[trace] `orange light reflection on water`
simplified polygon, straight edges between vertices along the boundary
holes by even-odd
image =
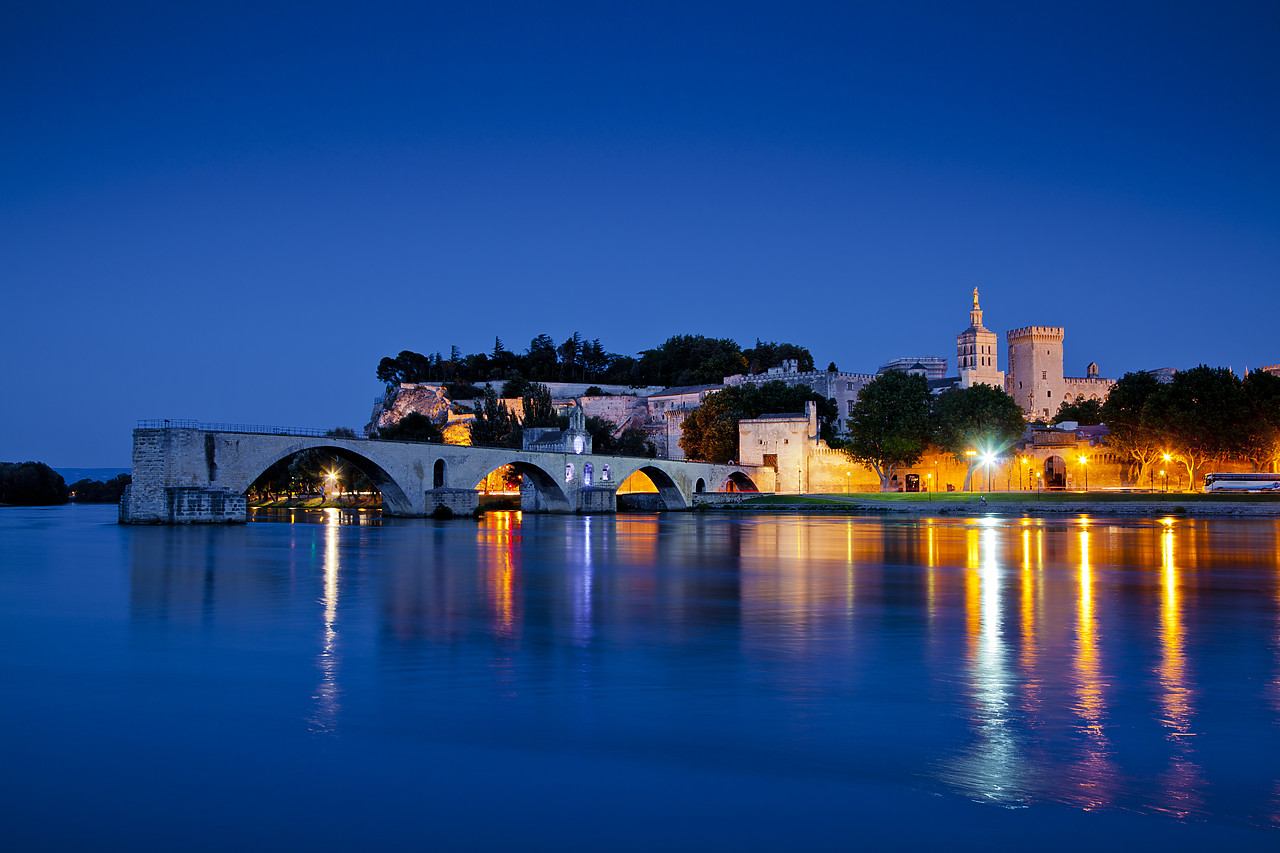
[[[1202,802],[1198,793],[1202,785],[1199,768],[1192,758],[1192,740],[1193,694],[1188,685],[1181,600],[1180,575],[1175,558],[1175,521],[1170,518],[1161,519],[1160,626],[1159,636],[1161,656],[1158,668],[1162,724],[1166,729],[1166,737],[1173,746],[1170,766],[1161,778],[1166,801],[1165,810],[1179,817],[1185,817]]]
[[[1080,557],[1077,632],[1075,647],[1076,698],[1075,711],[1081,721],[1081,731],[1084,737],[1083,757],[1077,771],[1075,780],[1078,799],[1086,809],[1099,807],[1111,802],[1115,781],[1115,771],[1104,723],[1106,709],[1105,684],[1101,669],[1093,587],[1094,579],[1089,557],[1090,537],[1086,519],[1082,519],[1079,534]]]

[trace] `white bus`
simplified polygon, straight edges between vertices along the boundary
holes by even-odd
[[[1205,476],[1205,492],[1223,491],[1242,492],[1275,492],[1280,491],[1280,474],[1272,473],[1210,473]]]

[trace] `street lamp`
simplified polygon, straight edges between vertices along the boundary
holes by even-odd
[[[971,494],[973,490],[972,485],[972,478],[970,472],[966,478],[969,482],[969,490]],[[976,455],[976,451],[971,449],[964,452],[967,457],[972,457]],[[972,464],[971,462],[966,464],[966,467],[969,468]]]
[[[1081,469],[1084,475],[1084,484],[1085,482],[1084,491],[1088,492],[1087,468],[1088,456],[1081,455],[1078,459]]]
[[[1019,490],[1023,491],[1023,471],[1028,462],[1027,457],[1020,457],[1020,461],[1019,474],[1020,478],[1019,485]],[[1028,487],[1031,485],[1028,482]]]
[[[1167,485],[1167,474],[1164,470],[1160,470],[1160,474],[1163,479],[1164,489],[1163,489],[1166,494],[1168,490]]]
[[[845,493],[848,494],[850,489],[850,480],[849,480],[851,472],[846,470],[846,486]]]
[[[993,464],[996,458],[995,455],[988,451],[983,454],[982,459],[984,464],[987,468],[988,472],[988,493],[992,492],[992,472]]]
[[[932,484],[933,474],[927,474],[927,490],[930,496],[928,500],[933,501],[933,489]]]

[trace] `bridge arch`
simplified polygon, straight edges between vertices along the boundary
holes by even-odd
[[[653,482],[666,509],[670,510],[685,509],[689,506],[683,492],[670,475],[662,468],[655,465],[646,465],[637,468],[636,470],[645,474]]]
[[[542,509],[554,512],[573,512],[573,507],[567,495],[558,479],[538,465],[517,459],[510,459],[495,465],[489,463],[476,479],[476,489],[492,473],[508,465],[521,475],[523,484],[532,486],[536,492]],[[524,490],[522,485],[522,503]]]
[[[414,515],[414,505],[402,487],[384,467],[367,456],[336,444],[319,443],[299,443],[268,455],[245,470],[252,472],[243,482],[238,481],[226,484],[233,490],[243,493],[264,473],[275,464],[304,451],[319,450],[329,453],[349,463],[369,479],[382,496],[384,515]]]
[[[738,471],[733,471],[727,478],[722,491],[755,492],[759,490],[755,483],[745,473]]]

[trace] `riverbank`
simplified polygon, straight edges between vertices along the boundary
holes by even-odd
[[[878,513],[979,516],[994,515],[1053,515],[1078,514],[1159,517],[1168,516],[1203,517],[1280,517],[1280,497],[1263,495],[1151,494],[1136,493],[1125,494],[1043,493],[1032,496],[1022,493],[992,493],[988,495],[966,495],[962,498],[937,496],[932,499],[903,494],[771,496],[745,499],[738,503],[707,508],[714,511],[737,512],[781,512],[849,514]]]

